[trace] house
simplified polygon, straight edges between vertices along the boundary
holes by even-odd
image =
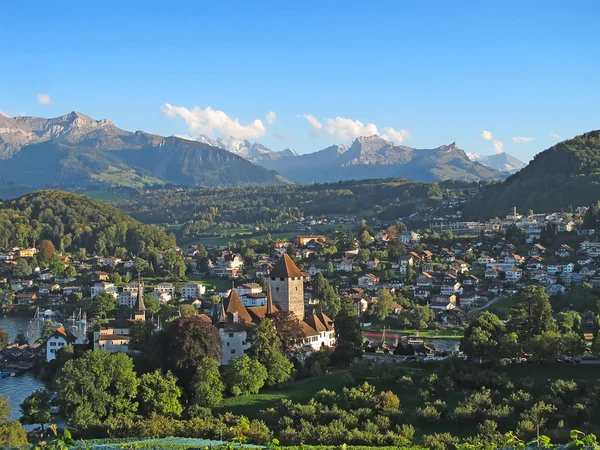
[[[476,286],[480,284],[480,279],[477,277],[473,275],[469,275],[463,282],[464,285],[472,286]]]
[[[34,303],[37,298],[37,294],[35,293],[24,293],[20,294],[16,295],[15,303],[19,305],[30,305]]]
[[[515,267],[510,268],[504,271],[506,278],[505,278],[507,282],[517,283],[522,277],[522,269]]]
[[[359,287],[368,288],[372,288],[377,285],[379,284],[380,280],[377,276],[374,275],[369,273],[362,276],[358,278],[358,285]]]
[[[442,285],[440,291],[441,295],[453,295],[459,293],[461,289],[461,282],[457,282],[453,284]]]
[[[368,308],[368,304],[367,300],[359,296],[352,296],[352,300],[353,299],[356,312],[357,315],[360,316],[365,312],[366,312]]]
[[[318,273],[323,271],[323,270],[318,268],[314,265],[311,265],[307,271],[308,274],[312,276],[316,275]]]
[[[529,256],[540,256],[546,253],[546,248],[540,244],[536,242],[529,250]]]
[[[548,275],[545,270],[541,270],[537,269],[539,270],[534,270],[529,272],[529,278],[531,281],[535,281],[541,284],[546,284],[548,280]]]
[[[417,299],[424,299],[428,298],[431,294],[431,292],[427,289],[422,288],[418,288],[414,290],[414,298]]]
[[[400,273],[400,274],[405,275],[408,273],[408,268],[414,266],[414,260],[413,256],[409,254],[410,255],[403,255],[399,256],[398,261],[398,269]]]
[[[468,263],[463,260],[458,259],[453,261],[450,264],[450,266],[460,272],[461,274],[469,271],[469,267]]]
[[[60,326],[46,341],[46,361],[53,361],[56,357],[56,353],[62,348],[66,345],[75,343],[76,339],[74,335],[67,330],[66,330],[64,326]]]
[[[10,285],[12,290],[14,291],[18,291],[29,288],[33,286],[33,280],[11,280]]]
[[[101,257],[97,260],[99,265],[106,266],[114,267],[118,265],[122,262],[122,258],[110,257]]]
[[[118,288],[115,284],[106,282],[96,283],[96,284],[92,285],[91,290],[91,297],[93,298],[101,292],[106,292],[112,295],[116,299],[118,296]]]
[[[47,295],[54,291],[56,291],[60,289],[60,285],[56,284],[40,284],[39,289],[39,294]]]
[[[546,288],[546,295],[551,296],[564,293],[565,291],[565,287],[559,284],[551,284],[553,285],[548,285]]]
[[[499,277],[500,270],[498,267],[494,266],[490,266],[485,270],[484,275],[485,279],[488,280],[493,280]]]
[[[421,236],[420,234],[412,231],[409,231],[401,233],[399,235],[400,240],[404,243],[416,243],[420,242]]]
[[[156,292],[160,294],[170,294],[172,297],[175,293],[175,288],[173,284],[171,283],[164,282],[157,284],[154,288],[154,292]]]
[[[171,301],[173,297],[170,293],[166,292],[160,292],[154,291],[149,294],[160,303],[165,304]]]
[[[322,235],[295,235],[291,240],[291,241],[295,246],[302,247],[306,246],[310,241],[313,241],[326,242],[327,240],[326,236]]]
[[[99,271],[95,271],[92,275],[92,281],[96,282],[100,282],[109,281],[109,275],[107,272]]]
[[[562,258],[567,258],[571,256],[574,252],[574,250],[569,246],[565,244],[562,244],[555,252],[555,256]]]
[[[351,259],[346,258],[339,261],[341,262],[336,263],[336,271],[343,271],[350,272],[353,270],[353,266],[352,261]]]
[[[211,274],[216,276],[234,278],[239,277],[244,266],[243,258],[239,255],[228,250],[222,253],[221,256],[217,257],[215,262],[210,269]]]
[[[182,288],[182,298],[190,298],[197,299],[201,296],[205,294],[206,290],[206,286],[200,283],[192,282],[185,284]]]
[[[418,275],[416,282],[417,287],[418,286],[425,287],[431,287],[434,279],[432,275],[427,272],[422,272],[422,273]]]
[[[18,255],[23,258],[31,258],[38,253],[38,250],[35,248],[28,248],[26,249],[22,249],[18,251]]]
[[[64,295],[70,295],[76,293],[83,292],[83,290],[82,286],[64,286],[62,290]]]
[[[396,302],[394,302],[392,306],[392,310],[390,313],[390,315],[400,315],[404,308],[402,305]]]
[[[135,304],[137,300],[137,289],[135,292],[125,291],[120,292],[118,296],[117,302],[117,306],[122,306],[131,307],[135,306]]]

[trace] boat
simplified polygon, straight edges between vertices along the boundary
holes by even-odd
[[[409,337],[408,340],[408,344],[413,345],[422,345],[424,344],[424,340],[420,338],[414,337]]]
[[[0,372],[0,378],[5,378],[9,377],[9,373],[7,372]]]

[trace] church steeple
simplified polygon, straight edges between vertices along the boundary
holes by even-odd
[[[138,272],[138,285],[137,300],[134,313],[134,320],[145,320],[145,316],[146,308],[143,299],[143,288],[141,282],[141,276]]]
[[[266,317],[270,317],[274,315],[273,304],[272,291],[270,283],[268,286],[267,296],[266,313]]]

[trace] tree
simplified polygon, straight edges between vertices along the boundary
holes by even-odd
[[[283,353],[288,354],[295,350],[303,343],[304,335],[299,319],[292,313],[288,311],[280,311],[272,317],[273,322],[278,336],[281,341]]]
[[[565,311],[557,313],[556,322],[558,326],[560,332],[564,334],[571,332],[580,333],[581,331],[582,317],[578,312],[574,311]]]
[[[133,323],[130,329],[129,335],[130,337],[130,347],[134,348],[147,355],[150,354],[157,344],[156,334],[157,330],[155,324],[150,320],[143,321],[139,320]]]
[[[185,274],[187,269],[182,255],[181,254],[171,250],[170,250],[164,255],[163,262],[165,271],[176,279],[179,280],[185,278]]]
[[[11,408],[7,398],[0,396],[0,448],[13,448],[22,447],[28,444],[27,437],[27,432],[24,430],[19,422],[11,420]]]
[[[508,325],[509,329],[517,333],[521,342],[525,341],[531,337],[538,335],[546,331],[556,331],[556,326],[552,314],[552,307],[550,303],[549,298],[543,287],[537,286],[528,286],[526,289],[513,296],[513,305],[510,313]]]
[[[157,314],[160,310],[162,305],[161,304],[153,295],[149,294],[144,294],[143,296],[144,304],[146,307],[147,312],[151,314]]]
[[[229,390],[234,396],[247,395],[253,393],[257,393],[264,385],[268,377],[267,370],[260,362],[245,355],[241,357],[231,360],[224,370],[224,376]]]
[[[116,301],[114,297],[109,293],[104,291],[97,294],[94,299],[92,299],[91,307],[91,311],[94,316],[99,317],[106,317],[108,313],[116,309]]]
[[[583,224],[583,228],[586,229],[593,229],[596,227],[597,223],[597,219],[596,215],[592,210],[592,208],[588,208],[584,216]]]
[[[362,358],[363,350],[363,334],[356,313],[353,300],[349,297],[344,297],[341,302],[341,308],[334,321],[336,341],[336,346],[332,358],[339,364],[349,364],[356,359]]]
[[[319,300],[323,312],[333,318],[338,312],[340,303],[339,297],[327,279],[319,271],[312,282],[314,296]]]
[[[354,236],[350,229],[346,229],[341,225],[334,233],[333,239],[337,248],[342,251],[350,250],[354,248]]]
[[[71,425],[80,428],[100,423],[109,418],[131,418],[137,410],[138,405],[135,400],[137,395],[138,381],[133,368],[133,360],[124,353],[111,354],[100,350],[95,350],[87,353],[81,358],[71,360],[66,362],[61,375],[57,380],[58,394],[63,405],[68,420]]]
[[[54,255],[56,251],[54,244],[48,240],[42,240],[37,247],[38,252],[37,257],[38,255],[38,260],[42,265],[46,265]]]
[[[181,391],[177,384],[177,380],[170,371],[163,375],[158,369],[154,372],[144,374],[139,378],[138,397],[140,411],[143,415],[148,416],[154,413],[163,416],[176,418],[180,416],[183,409],[179,401],[181,395]]]
[[[212,309],[221,302],[221,297],[217,294],[212,295],[212,296],[205,298],[204,302],[204,306],[208,309]]]
[[[20,406],[21,414],[20,422],[29,425],[39,424],[44,431],[44,424],[51,422],[52,417],[50,411],[50,396],[49,392],[43,389],[35,391],[26,398],[25,399]]]
[[[180,314],[183,316],[193,316],[198,314],[197,310],[193,305],[189,304],[184,304],[179,307]]]
[[[499,318],[494,314],[488,311],[485,311],[474,319],[465,331],[464,335],[460,343],[460,350],[469,356],[483,358],[500,356],[499,348],[505,333],[505,327]]]
[[[192,393],[192,402],[197,405],[205,407],[210,407],[219,404],[222,400],[225,386],[221,379],[219,368],[219,362],[213,358],[206,358],[201,360],[197,367],[189,389]]]
[[[416,305],[413,309],[412,314],[414,326],[419,330],[427,328],[433,319],[433,313],[431,309],[426,306]]]
[[[266,381],[266,385],[274,385],[281,384],[289,380],[292,374],[293,365],[286,357],[283,352],[281,341],[277,334],[276,328],[270,318],[265,318],[260,320],[253,330],[252,345],[249,351],[249,355],[261,363],[266,369],[268,375]]]
[[[23,329],[20,329],[15,338],[15,342],[19,345],[23,345],[28,343],[28,339]],[[4,343],[4,338],[3,333],[5,333],[3,329],[0,332],[0,347],[5,349],[6,345]],[[6,333],[6,340],[8,343],[8,336]]]
[[[2,350],[8,346],[10,339],[10,338],[7,332],[2,328],[0,328],[0,350]],[[23,344],[18,344],[21,345]]]
[[[220,360],[222,343],[217,328],[213,326],[210,322],[205,321],[199,316],[178,317],[166,327],[159,335],[159,341],[162,345],[165,362],[175,373],[195,368],[204,358],[208,357]],[[182,376],[178,376],[181,381]],[[188,374],[190,378],[192,374]]]
[[[32,274],[32,269],[29,264],[25,259],[21,258],[19,258],[16,262],[15,266],[13,266],[13,274],[17,277],[24,277],[28,276]]]
[[[50,337],[59,327],[59,325],[55,323],[50,320],[49,320],[45,322],[41,332],[40,333],[39,340],[44,341]]]
[[[379,320],[383,320],[392,312],[393,308],[394,300],[392,295],[389,289],[379,289],[377,296],[377,300],[373,307],[373,313]]]
[[[531,353],[533,358],[538,361],[552,362],[559,356],[563,354],[562,336],[555,331],[544,331],[535,335],[534,335],[525,343],[525,347],[528,353]]]

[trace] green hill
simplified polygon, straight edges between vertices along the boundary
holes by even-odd
[[[53,242],[56,248],[68,251],[86,250],[88,254],[112,255],[118,247],[122,247],[132,254],[144,253],[149,247],[165,249],[176,244],[173,239],[163,230],[155,226],[142,224],[118,209],[106,203],[76,194],[52,190],[35,192],[5,203],[0,203],[0,247],[7,247],[15,245],[21,247],[32,247],[41,240],[47,239]]]
[[[503,216],[515,206],[520,211],[532,210],[537,211],[554,211],[569,206],[588,205],[600,199],[600,131],[591,131],[575,138],[561,142],[537,155],[526,167],[502,182],[492,184],[484,188],[481,197],[468,204],[465,212],[471,216]]]

